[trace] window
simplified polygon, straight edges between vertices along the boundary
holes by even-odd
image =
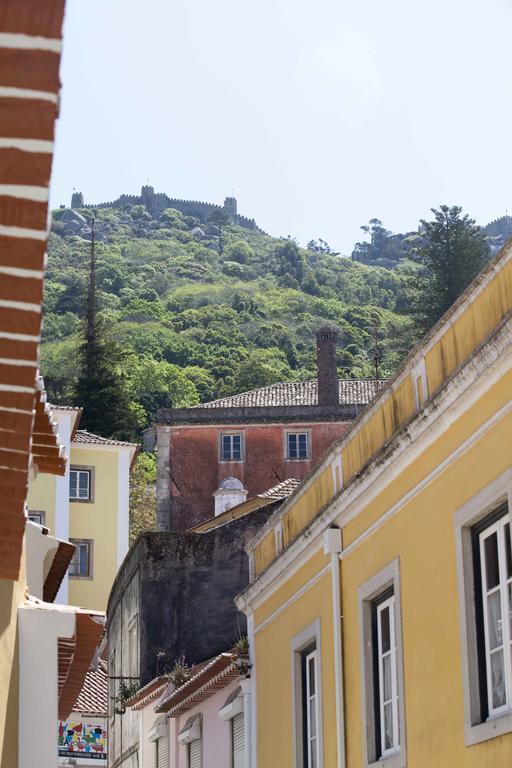
[[[242,452],[242,435],[239,433],[234,433],[230,434],[221,434],[221,446],[220,450],[221,456],[221,461],[243,461]]]
[[[320,637],[320,623],[318,619],[292,639],[294,707],[294,735],[295,755],[294,768],[322,768],[322,705]]]
[[[169,762],[169,742],[168,735],[166,735],[161,738],[158,738],[155,743],[155,768],[168,768]]]
[[[466,746],[477,744],[512,732],[512,672],[511,655],[512,586],[510,528],[510,512],[512,501],[512,469],[508,469],[456,511],[454,518],[457,552],[457,569],[459,600],[462,669],[464,697],[464,737]]]
[[[69,489],[69,496],[70,500],[79,501],[92,501],[92,495],[91,490],[92,471],[91,469],[79,468],[71,468],[69,475],[70,486]]]
[[[44,526],[45,524],[46,515],[44,511],[28,510],[28,517],[31,521]]]
[[[202,763],[201,756],[201,739],[196,739],[187,744],[187,768],[201,768]]]
[[[399,564],[398,558],[367,581],[359,588],[361,673],[364,682],[363,697],[365,768],[372,765],[393,768],[404,768],[406,761],[404,696],[401,632]]]
[[[478,545],[476,571],[480,583],[475,585],[478,604],[476,608],[477,621],[482,622],[476,631],[480,636],[480,657],[485,674],[485,689],[482,702],[482,714],[493,717],[512,711],[512,634],[511,630],[512,616],[512,555],[509,518],[506,505],[498,511],[499,518],[476,529],[475,533],[478,537]]]
[[[319,765],[318,744],[318,710],[317,687],[317,657],[316,648],[307,652],[303,652],[303,710],[304,768],[315,768]]]
[[[393,593],[388,597],[374,604],[375,615],[374,620],[375,631],[374,636],[374,646],[377,657],[376,670],[377,674],[374,683],[377,728],[376,731],[379,756],[385,757],[398,751],[399,747],[397,658],[395,622],[395,597]]]
[[[69,575],[75,577],[88,578],[92,577],[92,541],[88,540],[82,540],[70,539],[71,543],[75,544],[75,552],[69,566]]]
[[[232,758],[231,762],[232,768],[245,768],[245,730],[244,713],[242,712],[233,717],[230,722],[231,742],[231,754]]]
[[[305,459],[309,458],[309,441],[307,432],[301,432],[297,433],[287,432],[287,459]]]

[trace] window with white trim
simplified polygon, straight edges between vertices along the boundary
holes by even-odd
[[[223,433],[221,436],[220,455],[221,461],[242,461],[243,459],[242,435],[239,433]]]
[[[91,498],[91,470],[79,469],[75,469],[71,468],[69,475],[69,496],[70,500],[79,501],[89,501]]]
[[[303,748],[304,768],[317,768],[319,764],[318,713],[317,674],[317,654],[316,647],[308,651],[303,652],[303,740],[304,744]]]
[[[309,446],[309,436],[307,432],[287,432],[287,459],[308,459],[310,455]]]
[[[363,768],[376,767],[403,768],[407,765],[406,742],[406,723],[405,719],[400,600],[400,565],[398,557],[361,585],[358,591],[360,618],[361,677],[363,681],[364,755]]]
[[[489,717],[495,717],[510,712],[512,707],[512,557],[510,526],[507,508],[503,506],[499,517],[478,530],[478,549],[475,553],[479,559],[476,570],[480,583],[476,590],[478,604],[476,608],[477,624],[480,618],[480,632],[476,631],[480,636],[480,656],[482,668],[485,673],[485,689],[482,704],[483,714]]]
[[[374,606],[375,616],[375,629],[374,640],[377,659],[376,679],[374,685],[377,720],[377,741],[381,758],[394,754],[398,751],[400,746],[399,729],[399,707],[395,611],[395,594],[390,595],[376,602]]]
[[[69,576],[80,578],[88,578],[92,577],[92,540],[87,540],[69,539],[70,542],[75,545],[75,551],[69,566]]]

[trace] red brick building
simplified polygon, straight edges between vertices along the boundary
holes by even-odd
[[[217,400],[189,409],[172,409],[161,412],[159,422],[156,426],[158,466],[157,487],[158,529],[163,530],[185,530],[289,478],[304,478],[331,444],[344,433],[350,423],[371,400],[384,382],[380,380],[338,380],[336,369],[336,333],[322,330],[317,336],[318,379],[302,382],[279,383]]]

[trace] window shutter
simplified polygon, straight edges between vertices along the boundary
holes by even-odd
[[[197,739],[189,743],[189,763],[188,768],[201,768],[201,739]]]
[[[236,715],[231,721],[232,735],[232,750],[233,768],[244,768],[245,764],[245,733],[244,714],[243,712]]]
[[[168,736],[158,739],[156,743],[157,753],[156,768],[168,768],[169,757],[168,740]]]

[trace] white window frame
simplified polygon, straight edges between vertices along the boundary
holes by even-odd
[[[71,465],[69,472],[69,501],[76,503],[94,503],[94,467],[90,466]],[[79,495],[80,482],[80,474],[86,474],[88,478],[88,495],[85,497],[78,495],[74,496],[71,495],[71,474],[73,473],[77,474],[76,491]]]
[[[360,655],[362,687],[362,703],[364,768],[404,768],[407,764],[406,729],[406,712],[404,687],[400,579],[400,560],[396,558],[359,587],[358,594],[360,625]],[[375,703],[378,692],[375,688],[378,674],[374,668],[374,644],[373,623],[375,611],[389,599],[382,596],[392,589],[394,603],[395,661],[396,679],[398,734],[398,747],[383,754],[381,749],[382,741],[377,745],[377,725],[375,721]],[[383,730],[383,722],[381,722],[381,735]]]
[[[220,433],[219,439],[219,461],[222,463],[243,463],[245,459],[245,455],[244,434],[239,431],[227,431]],[[224,440],[225,436],[231,438],[230,443],[230,455],[233,456],[233,438],[237,436],[240,440],[240,458],[235,459],[233,458],[224,458]]]
[[[380,753],[383,758],[396,754],[400,750],[399,735],[399,708],[397,665],[395,605],[395,597],[394,593],[376,605],[377,631],[378,684],[378,697],[380,717]],[[390,649],[385,652],[382,647],[382,617],[386,608],[389,612]],[[392,745],[386,749],[385,740],[385,707],[391,705],[392,713]],[[384,699],[384,664],[385,658],[390,658],[391,690],[390,699]]]
[[[94,542],[90,539],[78,539],[70,538],[69,541],[76,546],[75,552],[69,566],[68,573],[69,577],[75,579],[88,580],[92,580],[94,571],[93,568],[93,556]],[[79,552],[80,545],[86,545],[88,549],[88,574],[72,573],[71,570],[71,565],[75,560]]]
[[[466,746],[471,746],[505,734],[512,733],[512,710],[507,710],[484,719],[482,712],[482,693],[480,685],[480,673],[475,595],[475,567],[473,547],[473,529],[503,505],[508,503],[508,518],[510,522],[512,507],[512,469],[508,469],[455,512],[454,523],[456,544],[459,609],[461,618],[460,627],[461,654],[464,697],[464,738]]]
[[[299,430],[286,430],[285,435],[285,457],[287,461],[307,461],[311,459],[311,431],[307,429],[301,429]],[[306,441],[306,456],[300,456],[299,455],[292,457],[290,454],[290,437],[295,435],[296,441],[296,450],[299,454],[299,435],[305,435]]]
[[[334,460],[331,465],[333,486],[333,496],[337,495],[343,488],[343,474],[342,455],[341,450],[339,454]]]
[[[292,704],[293,708],[292,719],[293,724],[294,768],[303,768],[308,764],[304,758],[304,730],[307,725],[303,721],[303,701],[307,692],[303,690],[303,674],[304,652],[313,647],[316,658],[316,702],[317,724],[317,768],[323,768],[323,714],[321,647],[320,618],[315,621],[292,638],[291,644],[292,678]],[[312,652],[308,651],[306,657]]]
[[[479,533],[479,542],[481,569],[482,607],[484,619],[485,654],[487,686],[487,699],[489,718],[512,712],[512,640],[510,628],[510,611],[508,605],[508,588],[512,589],[512,575],[508,578],[505,570],[506,566],[505,535],[510,536],[510,525],[507,511],[504,507],[502,516]],[[500,706],[493,706],[492,697],[492,657],[501,653],[503,657],[503,670],[505,689],[505,703]],[[498,584],[494,587],[489,589],[486,580],[487,570],[485,541],[496,534],[498,553]],[[496,633],[497,637],[501,628],[501,644],[491,648],[490,643],[489,631],[490,627],[489,602],[488,598],[494,595],[499,595],[500,618]],[[505,532],[508,525],[509,531]]]
[[[318,709],[318,690],[317,686],[318,678],[317,651],[316,646],[313,650],[306,654],[304,659],[306,690],[302,693],[305,697],[306,720],[305,727],[305,739],[307,746],[307,753],[305,763],[306,768],[312,768],[319,763],[319,747],[318,730],[319,726]],[[311,703],[313,703],[315,735],[312,735]],[[311,692],[311,677],[310,672],[311,666],[313,670],[314,680],[314,693]],[[315,754],[315,760],[313,760],[313,754]]]
[[[428,399],[428,384],[425,360],[423,357],[416,367],[412,371],[411,376],[412,376],[416,407],[417,411],[425,404]]]

